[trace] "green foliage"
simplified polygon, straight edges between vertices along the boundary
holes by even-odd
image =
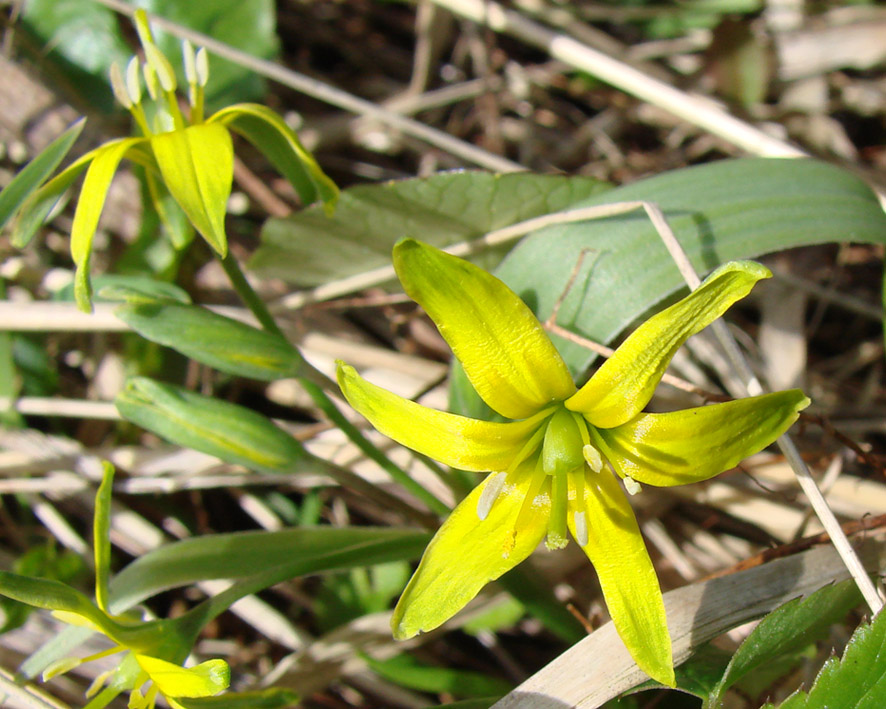
[[[535,217],[567,209],[609,188],[607,184],[589,178],[548,176],[525,173],[498,175],[477,171],[440,173],[424,178],[355,186],[343,191],[334,215],[330,219],[320,206],[314,206],[284,219],[268,219],[262,230],[262,244],[249,261],[250,270],[265,277],[276,277],[305,286],[317,285],[390,264],[392,247],[401,237],[412,236],[439,247],[477,238],[493,230]],[[496,264],[503,252],[497,249],[492,257],[487,254],[482,257],[484,265]]]
[[[437,693],[445,692],[457,697],[472,698],[485,697],[491,695],[502,695],[511,689],[510,684],[500,679],[479,672],[431,666],[419,662],[409,655],[402,654],[383,661],[366,658],[370,668],[388,680],[405,687],[416,690]]]
[[[576,207],[639,200],[651,201],[659,206],[696,269],[703,274],[729,260],[742,259],[787,248],[850,239],[858,242],[878,244],[886,243],[886,217],[871,189],[853,174],[817,160],[745,159],[722,161],[661,174],[572,205]],[[560,325],[598,342],[606,343],[658,302],[686,286],[648,217],[640,210],[626,215],[545,228],[518,243],[495,273],[529,304],[542,321],[550,314],[584,251],[587,255],[571,289],[564,299],[557,319]],[[484,409],[456,366],[452,386],[451,404],[458,412],[478,416]],[[584,371],[595,357],[587,349],[553,336],[558,348],[575,376]]]
[[[213,312],[205,308],[177,303],[147,302],[123,305],[115,311],[116,315],[146,339],[172,348],[197,361],[231,374],[251,378],[270,381],[286,377],[297,377],[301,372],[303,361],[297,350],[281,335],[262,330]]]
[[[707,698],[705,706],[710,709],[720,706],[724,692],[737,681],[759,668],[804,648],[812,642],[822,637],[833,624],[843,619],[851,608],[855,607],[861,600],[859,590],[853,581],[849,580],[819,590],[804,599],[796,599],[785,604],[764,618],[736,651],[720,681]]]
[[[86,576],[87,568],[81,556],[69,551],[59,551],[55,543],[46,543],[32,548],[27,551],[13,563],[12,568],[15,574],[50,579],[72,585]],[[32,610],[32,606],[4,597],[0,597],[0,633],[6,632],[22,625]]]
[[[778,709],[825,709],[829,707],[844,709],[879,709],[886,704],[886,614],[880,612],[872,623],[859,626],[850,640],[841,659],[832,656],[826,662],[808,693],[799,690],[779,705]],[[762,709],[775,709],[775,705],[768,703]]]
[[[299,701],[299,696],[290,690],[282,688],[269,688],[265,690],[224,694],[212,697],[178,700],[185,709],[285,709],[289,707],[295,707]]]
[[[367,614],[385,611],[399,595],[411,576],[410,566],[403,562],[390,562],[369,567],[354,568],[345,574],[334,574],[326,578],[315,599],[314,610],[318,625],[323,632],[327,632],[352,620]]]
[[[123,417],[177,444],[216,456],[227,462],[240,464],[252,469],[274,472],[295,472],[299,463],[306,459],[306,454],[300,443],[265,417],[247,408],[146,378],[136,377],[129,380],[125,389],[116,397],[115,404]]]
[[[123,35],[115,12],[91,0],[33,0],[23,6],[23,23],[38,41],[51,47],[48,57],[61,77],[78,89],[78,97],[105,113],[115,110],[107,79],[112,62],[124,67],[132,52]],[[271,58],[278,52],[274,4],[269,0],[242,2],[235,0],[202,0],[198,2],[180,2],[176,0],[139,0],[132,4],[258,57]],[[252,71],[228,60],[214,57],[211,61],[212,81],[207,90],[207,103],[211,110],[233,102],[260,99],[265,93],[265,82]],[[181,40],[156,29],[157,43],[166,56],[179,58]],[[172,64],[178,66],[180,83],[185,84],[178,61]]]
[[[5,188],[0,193],[0,227],[1,229],[24,202],[55,170],[64,158],[82,131],[85,124],[85,119],[80,119],[64,132],[27,164]]]

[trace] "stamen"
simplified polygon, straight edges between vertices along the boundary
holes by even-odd
[[[200,87],[205,87],[208,82],[209,72],[209,64],[207,51],[204,47],[200,47],[196,53],[196,68],[197,82]]]
[[[637,494],[642,491],[641,485],[639,483],[629,476],[625,476],[623,480],[624,485],[627,492],[632,496]]]
[[[99,674],[88,687],[85,693],[86,698],[89,699],[96,695],[101,688],[105,683],[117,670],[117,668],[113,668]]]
[[[110,66],[110,82],[114,96],[118,103],[128,110],[132,108],[133,103],[131,100],[120,68],[116,61]]]
[[[188,84],[197,84],[197,77],[195,51],[193,45],[186,39],[182,41],[182,52],[184,73]]]
[[[42,679],[45,682],[59,675],[64,674],[73,669],[80,666],[83,662],[80,658],[68,657],[57,660],[46,667],[42,674]]]
[[[159,88],[156,73],[150,63],[146,62],[142,65],[146,88],[151,99],[156,101],[159,94]]]
[[[497,499],[503,488],[507,477],[503,471],[495,474],[488,482],[484,488],[478,500],[477,507],[477,515],[481,521],[486,519],[494,503]]]
[[[126,86],[127,92],[132,103],[137,106],[140,103],[142,95],[139,73],[140,64],[138,58],[134,56],[131,59],[127,67],[126,74]]]
[[[587,516],[585,511],[576,511],[573,517],[576,539],[579,545],[583,547],[587,545],[589,541],[589,536],[587,522]]]
[[[583,447],[582,452],[584,458],[590,468],[593,472],[598,473],[602,470],[603,462],[600,452],[592,445],[588,444]]]
[[[152,44],[145,44],[144,49],[147,62],[151,65],[164,92],[168,93],[176,91],[176,82],[174,70],[168,60],[156,46]]]

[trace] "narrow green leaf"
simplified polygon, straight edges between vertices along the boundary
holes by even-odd
[[[320,199],[324,204],[324,212],[330,217],[340,194],[338,187],[322,170],[312,155],[303,147],[296,134],[277,113],[260,104],[238,104],[223,109],[210,118],[210,122],[219,122],[245,138],[257,148],[293,186],[305,205],[309,205]]]
[[[4,226],[11,217],[25,201],[55,170],[64,158],[82,131],[85,124],[85,118],[77,121],[28,163],[0,193],[0,229]]]
[[[133,303],[122,306],[115,311],[117,316],[145,338],[172,348],[193,359],[225,372],[245,377],[270,381],[286,377],[298,377],[303,361],[297,350],[283,337],[215,313],[202,307],[173,303],[156,303]]]
[[[211,579],[244,579],[261,574],[282,574],[284,579],[313,573],[418,558],[431,538],[428,532],[410,529],[358,527],[347,528],[317,527],[313,528],[296,528],[275,532],[249,532],[200,536],[163,546],[142,556],[122,570],[111,582],[112,607],[118,612],[156,594],[169,589]]]
[[[714,688],[706,702],[707,707],[718,707],[725,691],[736,682],[754,670],[809,644],[823,635],[831,625],[843,619],[850,609],[857,605],[861,600],[858,589],[854,582],[850,580],[820,589],[807,598],[790,601],[763,618],[735,653],[718,685]]]
[[[246,408],[146,378],[137,377],[129,380],[125,389],[117,397],[115,403],[122,416],[174,443],[216,456],[228,462],[240,464],[250,468],[275,472],[294,472],[296,463],[305,459],[306,453],[299,442],[263,416]]]
[[[824,664],[808,694],[798,690],[780,705],[779,709],[824,709],[832,707],[842,709],[882,709],[886,704],[886,613],[881,612],[870,624],[863,624],[858,627],[847,645],[841,660],[831,656]],[[768,704],[762,709],[775,709],[774,704]]]
[[[419,662],[407,654],[402,654],[386,660],[377,660],[370,657],[366,658],[369,667],[384,678],[401,686],[420,691],[436,693],[446,692],[458,697],[473,698],[504,694],[511,690],[511,684],[503,680],[473,671],[431,666]]]
[[[101,614],[85,595],[64,583],[50,579],[41,579],[24,576],[0,570],[0,594],[29,605],[48,610],[64,611],[81,615],[99,624],[101,620]]]
[[[93,543],[95,559],[95,581],[96,601],[100,609],[107,612],[108,608],[108,586],[110,574],[110,558],[111,552],[110,535],[110,515],[115,467],[107,461],[103,461],[103,478],[96,495],[93,529]]]
[[[184,303],[190,303],[190,297],[186,291],[172,283],[157,280],[147,276],[111,274],[97,274],[90,279],[96,293],[95,300],[118,302],[122,300],[130,302],[146,301],[153,302],[169,300]],[[53,300],[69,301],[74,298],[74,284],[68,284],[53,293]]]
[[[187,699],[179,697],[176,701],[186,709],[284,709],[297,706],[300,697],[294,692],[288,689],[275,687],[263,690],[234,693],[228,693],[212,697]]]
[[[439,248],[479,237],[490,231],[545,214],[566,209],[608,189],[607,184],[588,178],[571,178],[518,173],[499,175],[478,171],[462,171],[437,174],[430,177],[371,185],[359,185],[343,191],[334,215],[330,219],[318,205],[283,219],[269,219],[262,228],[262,244],[249,262],[250,269],[265,277],[277,277],[303,286],[313,286],[390,264],[392,247],[403,236],[413,236]],[[485,268],[496,265],[505,251],[500,249],[476,261]]]

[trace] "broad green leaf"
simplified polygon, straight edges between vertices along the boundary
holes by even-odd
[[[299,696],[289,689],[273,687],[265,690],[242,692],[229,692],[214,697],[196,698],[180,698],[176,701],[187,709],[286,709],[290,707],[296,707],[299,701]]]
[[[270,381],[286,377],[297,377],[301,371],[302,359],[297,350],[283,337],[215,313],[202,307],[173,303],[156,303],[131,303],[118,308],[115,312],[118,317],[147,339],[172,348],[193,359],[225,372],[245,377]]]
[[[80,119],[64,132],[28,163],[0,193],[0,229],[4,226],[10,218],[24,202],[55,170],[67,154],[73,144],[79,136],[85,124],[85,119]]]
[[[306,454],[300,443],[265,417],[247,408],[195,393],[185,389],[143,378],[137,377],[129,380],[125,389],[116,398],[116,406],[123,417],[164,438],[183,447],[192,448],[250,468],[275,472],[294,472],[296,464],[304,459]]]
[[[880,612],[871,624],[861,624],[852,636],[840,660],[833,656],[826,661],[809,692],[798,691],[783,702],[778,709],[882,709],[886,704],[886,613]],[[774,704],[766,704],[762,709],[776,709]]]
[[[575,206],[642,200],[652,201],[660,207],[698,273],[705,274],[726,262],[804,245],[849,241],[886,244],[886,216],[870,188],[857,176],[826,163],[810,160],[751,158],[724,161],[668,172],[606,193]],[[563,291],[583,249],[591,249],[558,314],[558,324],[604,343],[661,300],[685,285],[661,240],[642,210],[622,216],[548,228],[524,240],[510,253],[496,273],[545,320]],[[594,358],[587,350],[559,339],[555,341],[576,374]]]
[[[303,147],[296,134],[277,113],[260,104],[238,104],[221,110],[210,118],[211,122],[220,122],[252,143],[292,185],[306,206],[320,199],[324,204],[325,213],[331,217],[339,195],[338,187],[322,170],[312,155]]]
[[[783,656],[806,646],[823,635],[831,625],[843,619],[849,611],[861,601],[860,594],[854,582],[850,580],[818,590],[805,599],[796,599],[787,603],[763,618],[735,653],[718,685],[712,691],[704,706],[712,708],[720,706],[724,692],[737,681],[754,670]]]
[[[402,237],[411,236],[438,247],[442,247],[479,237],[492,230],[545,214],[569,208],[609,188],[604,183],[588,178],[570,178],[519,173],[500,175],[476,171],[442,173],[424,178],[370,185],[359,185],[343,191],[334,215],[330,219],[319,205],[302,211],[288,218],[267,220],[262,230],[262,244],[250,261],[249,268],[264,277],[276,277],[305,286],[316,285],[390,264],[392,247]],[[502,254],[501,250],[483,259],[483,266],[495,265]]]
[[[290,578],[314,573],[416,558],[420,555],[430,538],[430,534],[422,530],[361,527],[341,528],[318,527],[314,528],[296,528],[275,532],[249,532],[200,536],[166,545],[144,555],[123,569],[111,582],[112,609],[118,612],[156,594],[169,589],[211,579],[243,579],[260,574],[279,572]]]
[[[512,685],[504,680],[474,671],[431,666],[419,662],[407,654],[401,654],[386,660],[377,660],[370,657],[366,658],[370,668],[384,678],[401,686],[415,690],[434,693],[446,692],[458,697],[473,698],[494,695],[502,695],[510,691]]]
[[[705,700],[720,680],[732,656],[731,653],[709,644],[704,644],[685,662],[675,667],[676,689]],[[648,680],[630,690],[629,694],[639,693],[647,690],[669,688],[653,680]]]
[[[657,203],[701,276],[726,262],[804,245],[849,241],[886,244],[886,217],[874,193],[860,178],[840,168],[814,160],[748,158],[718,162],[674,171],[621,187],[571,206],[575,207],[641,200]],[[627,215],[552,227],[537,232],[522,241],[504,260],[495,273],[529,304],[542,321],[548,317],[567,284],[583,252],[587,255],[558,313],[558,324],[593,340],[606,343],[651,308],[686,285],[645,213],[641,210]],[[595,357],[586,349],[554,336],[555,343],[575,376],[583,372]],[[459,413],[481,412],[476,395],[469,391],[463,376],[455,376],[451,401],[460,403]]]

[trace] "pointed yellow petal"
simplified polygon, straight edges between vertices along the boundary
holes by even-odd
[[[533,464],[525,464],[510,474],[484,520],[480,520],[477,509],[484,490],[499,474],[491,474],[456,508],[431,541],[417,570],[397,604],[392,620],[394,638],[405,639],[437,627],[457,613],[489,582],[498,578],[529,556],[545,535],[550,509],[549,493],[543,491],[537,495],[529,489],[536,490],[539,477]],[[526,513],[519,514],[528,493],[536,496],[528,502]]]
[[[187,668],[156,658],[143,655],[135,655],[138,663],[158,688],[161,693],[169,697],[190,698],[213,696],[229,686],[230,679],[230,668],[224,661],[217,659],[204,662],[194,667]]]
[[[626,424],[599,432],[609,448],[608,454],[621,473],[643,483],[658,486],[672,486],[705,480],[733,467],[745,458],[761,450],[776,440],[798,417],[798,413],[810,403],[808,398],[797,389],[664,414],[642,414]]]
[[[221,124],[200,124],[150,137],[151,146],[165,183],[169,191],[198,231],[217,252],[223,256],[227,254],[227,243],[224,222],[227,204],[231,190],[233,174],[233,147],[229,131]]]
[[[108,189],[120,162],[133,147],[144,140],[143,138],[130,138],[109,142],[96,150],[87,170],[76,209],[71,230],[71,254],[77,268],[76,294],[79,308],[89,313],[91,309],[91,296],[89,282],[89,263],[93,241]]]
[[[530,309],[501,281],[473,264],[415,240],[407,239],[396,244],[394,251],[394,266],[407,294],[422,306],[435,323],[461,363],[472,385],[488,405],[503,416],[513,419],[527,418],[550,403],[563,400],[576,389],[564,362]]]
[[[625,645],[640,668],[654,679],[669,686],[675,684],[671,644],[660,586],[632,510],[615,477],[605,470],[600,473],[585,473],[583,490],[588,543],[581,546],[595,567],[609,612],[616,628]],[[569,514],[570,531],[576,539],[584,534],[584,530],[576,530],[574,516]]]
[[[435,410],[410,401],[366,381],[350,366],[339,362],[337,372],[339,386],[351,406],[369,420],[381,433],[418,452],[456,468],[477,472],[503,471],[508,468],[528,438],[539,426],[542,415],[520,422],[506,423],[486,422]]]
[[[581,389],[566,404],[569,409],[583,413],[592,424],[600,428],[611,428],[625,423],[641,412],[648,402],[674,354],[691,335],[695,334],[719,317],[736,301],[746,296],[757,281],[772,276],[767,268],[752,262],[730,262],[713,272],[700,287],[678,302],[655,315],[637,328]]]

